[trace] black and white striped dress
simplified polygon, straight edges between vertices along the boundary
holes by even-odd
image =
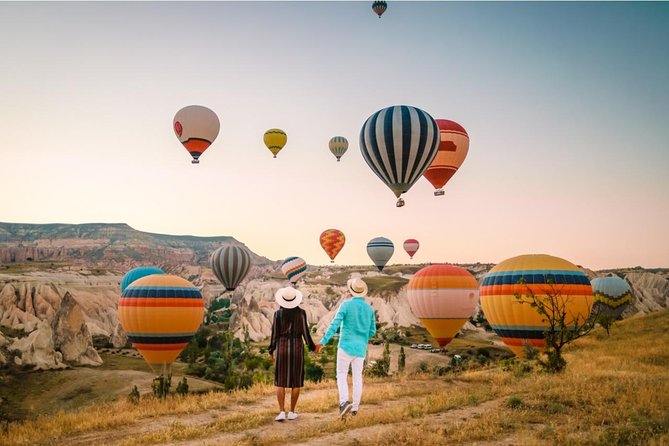
[[[269,353],[275,355],[275,387],[293,388],[304,387],[304,342],[308,345],[310,351],[315,351],[315,345],[310,335],[308,326],[306,312],[302,309],[298,307],[291,309],[281,308],[275,312],[274,318]]]

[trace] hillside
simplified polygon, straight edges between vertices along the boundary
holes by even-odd
[[[567,350],[568,369],[561,375],[548,375],[518,363],[497,364],[441,374],[436,372],[410,373],[385,379],[367,379],[359,415],[342,422],[336,416],[336,385],[332,380],[306,386],[298,404],[299,420],[282,423],[273,422],[276,406],[273,386],[258,385],[249,390],[226,394],[214,393],[169,399],[163,403],[144,396],[137,407],[125,401],[104,403],[73,413],[61,413],[22,423],[10,424],[6,435],[0,437],[0,445],[68,444],[73,445],[274,445],[423,445],[446,444],[471,445],[515,444],[532,445],[558,444],[585,445],[669,445],[669,311],[663,310],[620,322],[609,337],[600,329]]]

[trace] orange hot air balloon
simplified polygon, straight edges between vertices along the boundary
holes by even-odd
[[[193,158],[191,162],[198,165],[200,156],[205,152],[218,136],[220,128],[220,123],[216,113],[206,107],[198,105],[190,105],[179,110],[176,114],[173,120],[173,129],[176,136]]]
[[[525,345],[533,345],[541,350],[545,345],[544,333],[549,326],[547,319],[538,313],[535,308],[521,299],[531,293],[545,302],[553,296],[559,304],[564,305],[567,318],[566,322],[568,326],[578,320],[581,325],[588,317],[593,301],[593,290],[587,275],[578,267],[569,261],[549,255],[539,254],[517,256],[501,262],[488,272],[482,281],[480,289],[482,309],[492,328],[507,346],[511,350],[518,356],[523,356]],[[516,295],[520,296],[521,300],[517,299]]]
[[[473,314],[479,299],[479,293],[478,284],[474,276],[465,269],[454,265],[441,264],[424,267],[415,274],[409,282],[407,288],[407,298],[412,312],[423,324],[438,343],[440,347],[446,346]]]
[[[204,312],[203,298],[199,290],[187,280],[173,275],[161,274],[154,274],[136,280],[125,289],[118,303],[118,314],[119,320],[129,339],[144,358],[149,365],[167,367],[173,362],[195,334],[203,320]]]
[[[331,260],[331,263],[334,263],[334,260],[343,247],[346,241],[344,233],[339,230],[335,229],[327,229],[321,233],[320,238],[320,243],[322,247]]]
[[[444,195],[443,187],[455,173],[463,163],[467,155],[469,147],[469,137],[466,131],[460,124],[449,120],[438,119],[436,120],[440,133],[440,142],[437,155],[423,175],[436,189],[434,193],[435,196]]]

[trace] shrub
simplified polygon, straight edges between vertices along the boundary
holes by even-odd
[[[132,387],[132,389],[128,395],[127,399],[131,404],[138,405],[140,400],[140,394],[138,389],[136,385]]]
[[[506,403],[506,407],[513,409],[519,409],[523,407],[523,402],[521,398],[517,396],[510,396]]]
[[[310,363],[306,365],[305,372],[305,376],[307,380],[318,383],[323,379],[324,371],[322,367],[317,364]]]

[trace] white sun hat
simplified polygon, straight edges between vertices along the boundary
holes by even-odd
[[[302,293],[291,286],[283,288],[278,289],[275,295],[275,300],[281,307],[289,309],[297,307],[302,301],[303,297]]]
[[[348,280],[347,285],[348,291],[355,297],[362,297],[366,296],[368,292],[368,288],[366,283],[360,278],[356,277]]]

